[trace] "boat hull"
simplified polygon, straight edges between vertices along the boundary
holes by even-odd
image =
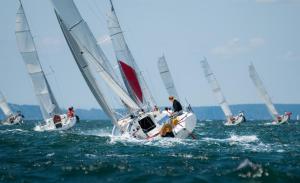
[[[161,137],[161,131],[165,124],[171,124],[176,118],[176,124],[172,128],[172,132],[174,137],[183,139],[189,137],[192,133],[196,125],[197,119],[195,114],[191,112],[185,112],[171,119],[167,114],[158,112],[150,112],[148,113],[144,113],[139,116],[135,118],[130,118],[130,117],[122,119],[118,121],[119,127],[114,127],[112,134],[114,136],[123,136],[131,138],[142,139],[149,140],[157,137]]]
[[[290,115],[282,115],[281,117],[281,121],[273,121],[272,124],[275,125],[280,125],[288,123],[290,119]]]
[[[72,117],[73,118],[68,118],[66,114],[62,114],[64,115],[59,115],[61,119],[61,122],[59,123],[54,124],[53,118],[50,118],[45,121],[45,124],[39,125],[35,127],[35,130],[38,131],[60,131],[67,130],[71,128],[75,125],[77,121],[76,116]]]
[[[14,118],[12,122],[10,119],[11,118],[8,118],[1,122],[2,125],[18,125],[22,123],[23,123],[23,117],[21,116],[14,116],[12,117]]]
[[[241,124],[241,123],[246,121],[246,119],[244,115],[239,115],[234,117],[235,120],[233,122],[231,121],[230,120],[224,123],[225,126],[235,126]]]

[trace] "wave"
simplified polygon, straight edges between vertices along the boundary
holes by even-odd
[[[259,140],[256,135],[249,135],[241,136],[232,134],[229,138],[222,139],[212,138],[203,138],[204,141],[210,141],[227,142],[237,142],[246,143],[255,142],[259,141]]]
[[[20,129],[16,128],[18,129],[10,129],[0,130],[0,133],[9,133],[7,132],[11,133],[15,133],[22,132],[23,133],[28,132],[28,130]]]
[[[253,163],[249,159],[245,159],[245,160],[241,162],[234,172],[238,173],[238,176],[244,178],[258,178],[264,176],[269,176],[269,174],[267,170],[263,169],[262,165]]]

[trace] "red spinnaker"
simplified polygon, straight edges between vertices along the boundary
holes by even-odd
[[[142,104],[143,102],[143,95],[142,90],[140,85],[135,71],[132,67],[121,61],[119,61],[120,65],[125,76],[130,86],[137,97],[140,101]]]

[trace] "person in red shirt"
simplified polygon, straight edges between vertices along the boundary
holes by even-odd
[[[70,118],[74,117],[74,111],[73,107],[69,107],[71,108],[68,108],[68,110],[67,114],[68,118]]]

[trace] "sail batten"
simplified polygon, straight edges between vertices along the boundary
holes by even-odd
[[[26,66],[29,75],[32,81],[35,93],[37,98],[39,102],[43,117],[45,120],[53,116],[51,115],[62,113],[48,83],[47,79],[42,69],[36,49],[35,45],[29,26],[22,4],[20,6],[17,12],[16,21],[16,29],[15,33],[18,47]]]
[[[169,96],[173,96],[178,100],[180,100],[174,83],[172,76],[169,69],[168,65],[164,56],[163,56],[158,59],[158,63],[157,64],[160,75],[165,87],[167,91]]]
[[[232,113],[226,100],[221,90],[221,88],[217,80],[208,63],[206,59],[205,59],[201,61],[201,65],[204,71],[204,75],[206,78],[211,88],[216,99],[222,110],[227,118],[227,119],[232,117]]]
[[[252,63],[249,67],[249,75],[255,86],[258,91],[260,96],[265,103],[269,112],[275,121],[276,119],[277,121],[277,116],[279,116],[279,114],[276,109],[267,91],[264,86],[262,81],[259,76],[253,64]]]

